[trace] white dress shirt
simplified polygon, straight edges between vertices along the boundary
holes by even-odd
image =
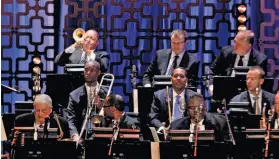
[[[173,70],[170,68],[173,67],[173,64],[176,54],[172,51],[169,63],[167,69],[167,70],[165,75],[169,75],[172,73],[169,71]],[[179,66],[184,55],[185,51],[185,49],[183,52],[178,55],[179,56],[177,60],[177,66]]]
[[[242,59],[243,64],[244,68],[246,66],[248,66],[249,59],[251,51],[251,49],[247,52],[249,53],[246,53]],[[241,56],[237,55],[234,65],[234,67],[238,66],[238,63],[240,59],[240,57]],[[235,72],[233,69],[231,76],[231,77],[235,77]]]
[[[275,119],[274,123],[275,121],[274,125],[274,129],[279,129],[279,118]]]
[[[96,92],[100,91],[96,89],[99,88],[99,83],[97,82],[96,86],[88,86],[85,82],[85,85],[87,93],[87,106],[90,107],[91,106],[90,101],[91,101],[94,102],[92,101],[93,99],[94,92],[98,93]],[[92,97],[90,97],[90,93],[91,95],[90,91],[92,91],[93,95],[92,93]],[[94,104],[93,102],[92,105]]]

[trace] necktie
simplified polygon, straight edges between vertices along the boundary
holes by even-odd
[[[256,104],[256,97],[253,97],[254,103],[254,107],[255,113],[257,116],[260,112],[259,107],[259,102],[257,106]],[[258,98],[257,97],[257,99],[258,99]]]
[[[39,125],[39,128],[44,128],[44,125],[40,124],[42,125]]]
[[[173,119],[173,121],[178,119],[181,118],[181,114],[179,109],[180,105],[180,96],[178,95],[177,94],[174,106]]]
[[[173,68],[174,70],[177,66],[177,61],[179,57],[180,56],[176,55],[174,60],[173,63]]]
[[[174,59],[174,61],[173,61],[171,66],[168,70],[167,75],[171,75],[173,70],[177,67],[177,60],[179,57],[180,56],[175,56]]]
[[[244,56],[240,56],[238,64],[238,66],[243,66],[243,60]]]
[[[80,64],[85,64],[87,61],[87,55],[86,52],[80,62]]]

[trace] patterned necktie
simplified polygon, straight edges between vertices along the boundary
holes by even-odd
[[[39,128],[44,128],[44,125],[40,124],[42,125],[39,125]]]
[[[181,118],[181,114],[179,109],[180,105],[180,96],[178,95],[177,94],[174,106],[173,115],[173,120],[172,121],[176,120],[180,118]]]
[[[243,66],[243,60],[244,56],[240,56],[239,61],[237,66]]]
[[[79,63],[81,64],[85,64],[87,61],[87,54],[85,53],[83,57],[80,61]]]

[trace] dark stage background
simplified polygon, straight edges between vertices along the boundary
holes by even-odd
[[[169,36],[172,30],[178,28],[187,30],[189,34],[188,50],[199,58],[201,62],[200,77],[205,73],[207,67],[218,54],[221,47],[232,43],[237,31],[237,14],[236,9],[239,4],[247,4],[247,20],[246,27],[254,31],[256,35],[256,42],[254,47],[265,53],[269,58],[268,77],[278,77],[279,63],[279,0],[166,0],[143,0],[139,1],[131,0],[124,1],[120,0],[103,1],[83,0],[13,0],[2,0],[1,9],[1,48],[1,74],[1,83],[10,86],[18,86],[24,92],[18,93],[1,93],[2,112],[14,112],[14,103],[19,100],[23,101],[32,100],[32,58],[35,54],[40,57],[42,61],[41,85],[43,94],[46,89],[46,74],[53,73],[63,73],[63,68],[55,65],[53,61],[57,54],[74,42],[72,38],[72,31],[79,27],[86,30],[93,28],[99,31],[101,37],[98,49],[107,51],[110,55],[110,64],[109,71],[115,75],[114,92],[122,94],[128,107],[131,100],[132,87],[130,74],[132,65],[136,65],[138,70],[137,84],[140,84],[144,72],[153,58],[157,49],[170,48]],[[279,85],[274,85],[273,90],[277,89]],[[209,97],[206,91],[204,96]]]

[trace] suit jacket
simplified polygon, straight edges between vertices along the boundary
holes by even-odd
[[[22,114],[16,117],[14,125],[16,127],[34,127],[35,118],[34,113],[24,113],[26,114]],[[63,118],[59,116],[58,117],[61,126],[61,128],[63,132],[64,133],[63,138],[70,138],[69,130],[69,126],[67,121]],[[58,125],[55,119],[51,118],[50,121],[50,128],[58,128]],[[59,131],[58,133],[60,133]]]
[[[134,129],[138,129],[140,128],[140,124],[138,119],[134,118],[133,118],[129,116],[125,113],[120,119],[119,127],[121,128]]]
[[[234,49],[233,46],[226,46],[222,48],[220,54],[214,61],[210,66],[210,74],[224,76],[230,76],[233,70],[235,61],[237,56],[238,55],[234,53]],[[267,56],[263,53],[262,53],[257,50],[253,48],[252,47],[251,52],[249,57],[248,66],[258,66],[262,67],[265,72],[267,72]]]
[[[158,50],[156,53],[155,59],[153,60],[145,72],[143,76],[143,85],[147,84],[151,84],[153,79],[154,75],[165,75],[167,70],[167,69],[170,59],[172,51],[171,49],[161,49],[163,50]],[[184,55],[180,63],[179,67],[182,67],[186,69],[187,71],[187,76],[189,80],[188,80],[190,85],[195,86],[196,84],[197,83],[193,83],[197,80],[198,76],[199,66],[199,62],[194,54],[188,53],[190,52],[185,51]]]
[[[54,62],[59,65],[62,66],[64,66],[66,64],[78,64],[81,60],[81,58],[83,51],[79,48],[72,53],[66,53],[65,50],[57,55]],[[95,51],[96,56],[95,60],[100,63],[101,71],[102,72],[107,72],[109,64],[109,59],[110,57],[108,53],[104,51]]]
[[[214,130],[215,138],[216,141],[223,141],[228,139],[228,126],[226,120],[227,119],[223,116],[218,114],[205,113],[205,115],[203,123],[205,126],[205,130]],[[170,128],[172,130],[189,130],[190,128],[191,121],[189,116],[174,121],[171,123]]]
[[[76,89],[70,93],[69,101],[67,109],[67,114],[66,118],[69,124],[70,132],[71,137],[74,134],[79,134],[80,131],[83,123],[84,117],[86,116],[87,106],[88,101],[87,98],[87,93],[85,85],[82,86]],[[100,89],[99,92],[99,96],[104,99],[106,94],[106,91],[102,89]]]
[[[253,109],[249,93],[248,91],[245,91],[240,94],[236,96],[231,99],[232,102],[249,102],[249,106],[248,110],[251,114],[255,114],[255,110]],[[265,102],[266,104],[266,116],[268,112],[267,110],[271,109],[270,108],[274,103],[274,97],[275,95],[266,91],[262,90],[262,107]]]
[[[163,90],[156,91],[154,94],[153,98],[153,102],[151,106],[151,110],[149,116],[149,118],[151,125],[157,127],[155,128],[159,128],[162,126],[162,122],[166,122],[166,126],[170,125],[169,124],[169,119],[166,93],[166,89],[161,89]],[[185,94],[184,98],[185,100],[185,104],[187,104],[187,100],[192,96],[199,93],[197,93],[188,89],[185,89]],[[171,112],[172,112],[173,104],[173,100],[172,102],[173,96],[173,90],[171,87],[169,90],[169,95],[171,100],[170,104],[171,108]],[[184,116],[188,116],[187,109],[187,105],[185,105],[186,110],[185,108]]]

